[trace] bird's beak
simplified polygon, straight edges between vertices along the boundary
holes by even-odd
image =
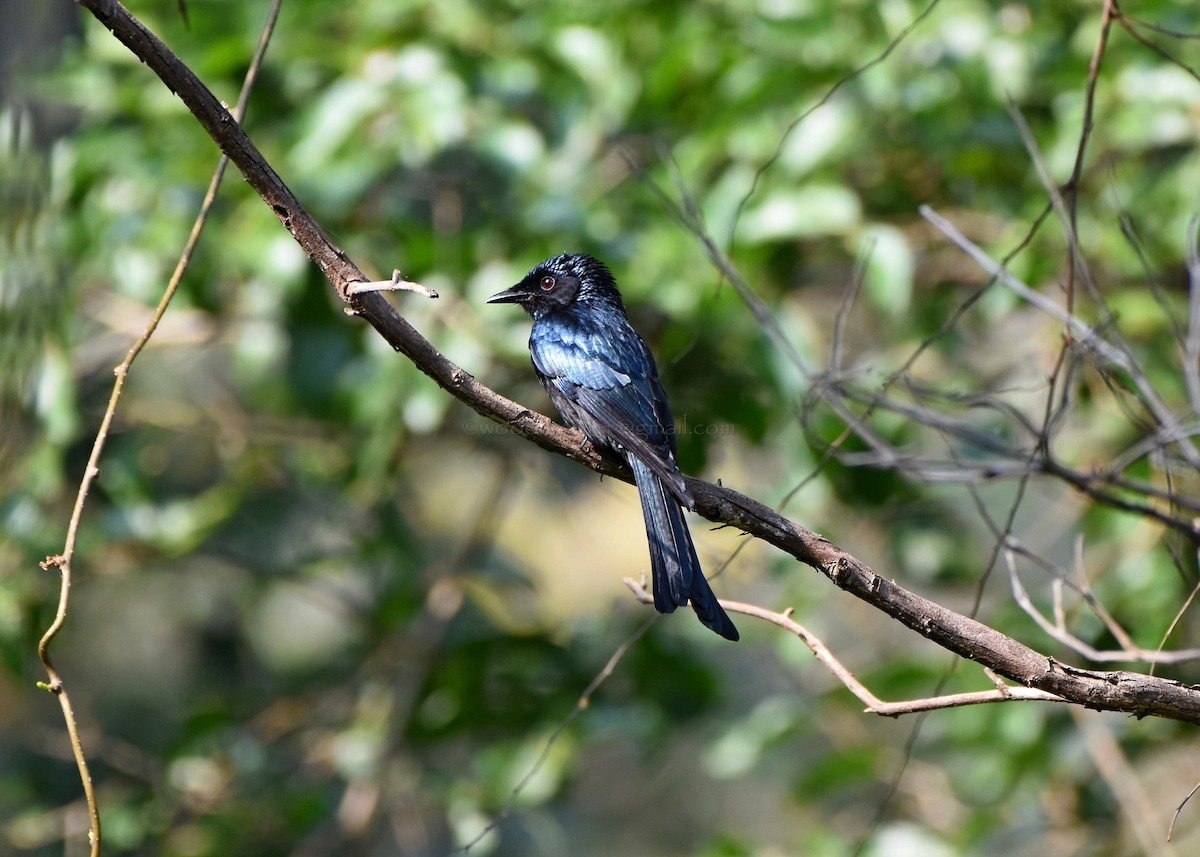
[[[487,299],[486,303],[522,303],[529,297],[529,293],[515,286],[491,296]]]

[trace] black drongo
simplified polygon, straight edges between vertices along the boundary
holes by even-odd
[[[529,345],[534,368],[566,424],[581,431],[602,454],[628,465],[639,491],[650,551],[654,604],[659,613],[668,613],[689,602],[704,625],[731,641],[740,636],[704,578],[681,506],[694,508],[694,499],[676,463],[676,441],[671,413],[651,354],[644,340],[631,326],[613,276],[603,263],[583,254],[565,254],[550,259],[532,269],[519,284],[488,299],[490,303],[519,303],[534,319]]]

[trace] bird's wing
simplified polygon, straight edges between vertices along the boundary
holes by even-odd
[[[675,462],[674,426],[652,357],[642,338],[626,323],[602,332],[562,324],[536,328],[529,344],[533,363],[562,416],[591,439],[633,454],[646,463],[689,508],[693,502]]]

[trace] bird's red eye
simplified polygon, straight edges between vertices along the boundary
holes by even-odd
[[[540,286],[543,291],[549,291],[553,289],[556,284],[556,277],[548,275],[542,278],[540,282]]]

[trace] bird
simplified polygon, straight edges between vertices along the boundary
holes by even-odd
[[[704,577],[682,508],[695,509],[695,500],[677,464],[674,423],[650,348],[630,323],[613,274],[602,262],[586,254],[568,253],[550,258],[534,267],[518,284],[487,299],[488,303],[515,303],[526,309],[533,321],[528,347],[535,372],[567,425],[580,431],[605,459],[628,466],[639,493],[649,547],[654,608],[660,613],[670,613],[689,603],[704,625],[729,641],[738,641],[740,635]]]

